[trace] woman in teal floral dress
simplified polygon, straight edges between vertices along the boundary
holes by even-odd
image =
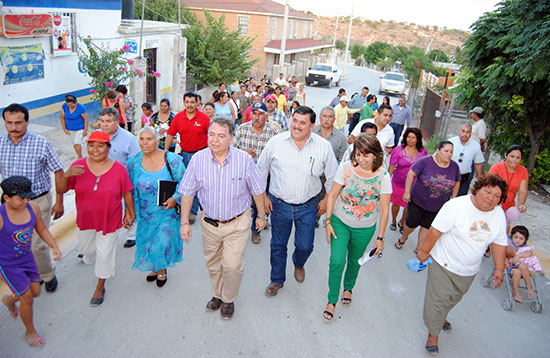
[[[161,206],[157,205],[158,201],[158,180],[167,180],[180,181],[185,170],[181,157],[173,153],[160,150],[157,145],[158,141],[155,129],[151,127],[144,127],[139,134],[139,144],[142,151],[130,159],[127,166],[131,181],[134,187],[133,196],[136,214],[137,227],[135,261],[132,268],[151,272],[146,278],[149,283],[156,280],[157,286],[161,287],[167,282],[167,269],[182,261],[183,244],[179,234],[179,227],[180,217],[175,208],[182,195],[177,192]]]
[[[380,143],[376,137],[368,134],[361,134],[354,140],[354,148],[350,157],[352,162],[343,162],[339,167],[330,191],[327,195],[327,205],[325,225],[327,240],[331,248],[329,271],[329,284],[328,303],[323,314],[325,320],[332,319],[338,299],[344,271],[344,289],[341,301],[343,305],[349,305],[352,300],[352,290],[355,285],[360,266],[358,261],[363,255],[376,230],[376,224],[380,216],[380,228],[379,235],[374,244],[375,251],[374,256],[380,254],[384,248],[383,242],[385,230],[389,215],[390,198],[392,190],[390,175],[381,167],[384,159],[384,155]]]

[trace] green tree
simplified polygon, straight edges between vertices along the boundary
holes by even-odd
[[[259,60],[257,59],[248,62],[248,50],[251,48],[252,38],[242,37],[239,31],[229,31],[225,24],[225,15],[216,18],[206,11],[204,11],[206,22],[204,25],[198,21],[189,28],[184,30],[183,35],[188,39],[187,58],[187,69],[188,73],[196,82],[211,85],[216,85],[222,82],[232,82],[236,80],[242,80],[248,76],[250,68]]]
[[[501,154],[509,144],[525,144],[524,150],[528,155],[527,166],[530,174],[536,166],[537,156],[541,148],[550,148],[550,1],[522,0],[508,0],[500,3],[495,11],[485,14],[472,25],[472,35],[465,43],[464,60],[466,75],[460,86],[460,100],[470,105],[482,105],[487,112],[487,121],[492,130],[490,137],[491,147]]]
[[[371,44],[366,48],[364,56],[367,63],[375,63],[381,60],[384,60],[388,53],[390,46],[386,43],[378,41]]]
[[[352,59],[360,59],[361,57],[364,53],[366,49],[366,47],[362,45],[358,44],[352,44],[350,47],[350,51]]]
[[[434,49],[429,52],[428,57],[430,59],[433,61],[440,62],[449,62],[449,58],[448,56],[443,50],[439,49]]]
[[[341,50],[345,50],[346,44],[344,41],[337,39],[335,45],[337,49]]]
[[[120,49],[114,49],[99,47],[94,44],[91,37],[80,39],[84,45],[77,47],[79,59],[85,72],[90,78],[89,84],[93,89],[90,90],[93,100],[100,103],[105,97],[107,91],[113,89],[118,85],[122,83],[126,83],[131,77],[139,76],[143,77],[148,75],[137,69],[130,71],[130,65],[133,64],[133,60],[128,60],[125,56],[126,52],[129,48],[126,46]],[[155,72],[156,77],[161,75]]]

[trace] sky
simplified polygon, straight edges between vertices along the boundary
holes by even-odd
[[[483,13],[494,10],[500,0],[387,0],[383,1],[361,0],[355,0],[355,7],[354,16],[375,20],[379,20],[415,23],[419,25],[435,25],[452,29],[469,30],[470,25],[478,19]],[[310,11],[317,15],[326,16],[350,16],[353,0],[288,0],[291,7],[299,10]],[[284,0],[276,0],[276,1],[284,4]]]

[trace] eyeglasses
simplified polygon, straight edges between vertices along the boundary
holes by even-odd
[[[460,153],[459,156],[458,162],[461,163],[463,162],[463,159],[464,153]]]
[[[98,188],[98,186],[101,176],[98,176],[96,180],[95,184],[93,188],[93,191],[96,192]]]

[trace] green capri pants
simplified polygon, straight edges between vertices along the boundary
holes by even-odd
[[[331,237],[331,251],[329,267],[329,277],[328,282],[329,286],[328,301],[330,303],[336,304],[338,300],[344,267],[346,269],[344,280],[344,290],[350,291],[354,288],[360,267],[358,261],[363,255],[376,230],[376,224],[370,227],[364,228],[354,228],[349,226],[344,223],[336,216],[332,214],[331,223],[337,238]],[[346,257],[347,259],[347,268],[346,265]]]

